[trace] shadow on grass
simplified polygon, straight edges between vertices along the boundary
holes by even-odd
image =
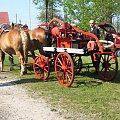
[[[27,78],[19,79],[12,81],[7,82],[7,81],[3,83],[0,83],[0,87],[11,86],[19,84],[33,83],[42,82],[51,82],[56,81],[56,80],[54,76],[51,76],[49,81],[49,78],[48,81],[38,80],[40,79],[34,78]]]
[[[0,83],[0,87],[11,86],[18,84],[32,83],[41,82],[43,82],[37,79],[19,79],[21,80],[17,79],[19,80],[11,81],[7,82],[7,81],[3,83]]]
[[[27,66],[27,72],[28,70],[27,75],[25,75],[19,79],[19,77],[17,80],[13,81],[7,81],[3,83],[0,83],[0,87],[11,86],[18,84],[34,83],[41,82],[51,82],[52,81],[53,82],[58,80],[56,79],[55,75],[51,75],[51,72],[50,75],[46,81],[35,78],[34,77],[34,76],[31,78],[29,78],[33,75],[34,75],[33,65],[32,66],[31,64]],[[18,64],[14,64],[14,68],[15,67],[13,71],[12,72],[11,70],[11,74],[14,74],[14,71],[17,70],[17,72],[20,72],[20,65]],[[10,72],[8,69],[6,70],[4,70],[3,73],[6,74],[8,73],[6,72]],[[8,78],[6,77],[4,78],[2,79],[4,79]],[[9,65],[8,66],[9,68]]]
[[[56,77],[52,76],[48,76],[50,77],[45,81],[40,79],[34,78],[23,78],[19,80],[15,81],[12,82],[16,82],[14,83],[19,84],[31,83],[44,82],[49,82],[53,81],[51,82],[56,81]],[[27,73],[27,75],[28,75],[28,74]]]
[[[89,81],[85,80],[87,81],[75,81],[76,86],[75,84],[75,86],[72,86],[70,87],[77,88],[82,86],[91,87],[97,86],[103,84],[103,82],[101,81],[91,81],[93,80]]]
[[[110,82],[114,83],[120,83],[120,70],[119,70],[116,77],[113,81]]]
[[[102,84],[106,82],[119,83],[120,83],[120,71],[118,71],[118,74],[117,74],[115,79],[111,81],[105,81],[100,79],[99,75],[95,74],[90,71],[91,72],[87,71],[82,71],[84,72],[80,72],[79,75],[75,75],[76,80],[74,81],[76,85],[76,87],[80,86],[84,86],[82,85],[90,87],[93,86],[97,86]],[[89,78],[93,78],[93,80],[89,79]],[[87,76],[88,78],[86,78]]]
[[[82,71],[77,75],[74,76],[81,76],[86,77],[84,76],[96,79],[99,79],[99,75],[93,71]]]
[[[83,86],[92,87],[102,85],[105,81],[100,80],[99,75],[97,75],[93,73],[91,72],[93,71],[82,71],[78,74],[80,75],[75,75],[75,80],[72,82],[75,84],[70,87],[75,88]],[[0,83],[0,87],[8,86],[12,86],[18,84],[33,83],[41,82],[45,82],[46,81],[40,80],[39,79],[32,77],[34,78],[29,78],[30,77],[26,78],[22,78],[14,81],[2,83]],[[57,81],[57,79],[54,72],[51,72],[49,78],[48,76],[48,80],[46,82],[52,82]],[[110,81],[113,83],[120,83],[120,78],[119,74],[120,76],[120,71],[118,71],[118,73],[115,79],[116,80]],[[32,66],[30,66],[28,67],[28,71],[29,71],[27,75],[30,76],[34,74],[34,72]]]

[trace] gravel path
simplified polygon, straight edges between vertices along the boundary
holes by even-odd
[[[51,111],[47,104],[46,104],[44,100],[39,100],[39,101],[32,98],[31,98],[27,95],[25,90],[19,86],[16,85],[13,81],[17,80],[18,79],[12,76],[8,76],[8,74],[7,72],[3,72],[1,73],[0,74],[0,120],[66,120],[63,117],[59,116],[60,115],[56,112],[55,111]],[[6,76],[7,74],[7,78]]]

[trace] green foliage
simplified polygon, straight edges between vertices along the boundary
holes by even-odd
[[[113,15],[115,15],[120,14],[119,10],[120,8],[119,4],[120,6],[120,1],[111,0],[107,0],[103,1],[105,0],[99,0],[101,1],[94,0],[93,5],[92,3],[92,8],[95,8],[91,10],[93,10],[93,14],[94,12],[96,17],[97,17],[98,21],[107,21],[111,23],[112,23],[112,19]]]
[[[62,14],[60,7],[61,9],[61,1],[59,0],[33,0],[33,4],[34,2],[35,6],[36,4],[39,10],[39,15],[36,17],[41,21],[39,22],[45,23],[46,21],[49,22],[53,17],[60,18],[61,20],[62,16],[61,18]],[[47,19],[45,18],[47,17]],[[47,13],[47,16],[46,15]]]
[[[119,0],[115,1],[117,0],[65,0],[63,3],[64,7],[65,19],[71,23],[71,22],[75,22],[79,27],[88,31],[88,24],[90,19],[95,19],[97,23],[99,23],[105,21],[112,23],[112,19],[114,15],[120,15],[120,10],[119,12],[120,6],[120,2]]]
[[[33,3],[38,6],[39,12],[38,18],[43,24],[46,20],[46,8],[47,10],[47,14],[48,18],[47,20],[48,22],[54,17],[58,18],[63,20],[63,16],[64,17],[64,21],[66,21],[72,24],[78,25],[77,26],[81,29],[82,29],[86,31],[89,31],[89,20],[91,19],[95,19],[97,23],[99,23],[105,21],[111,23],[112,23],[113,17],[116,16],[120,15],[120,1],[118,0],[61,0],[33,0]],[[48,6],[45,5],[48,4]],[[118,21],[117,22],[118,24]]]

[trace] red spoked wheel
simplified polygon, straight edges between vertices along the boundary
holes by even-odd
[[[98,74],[102,80],[109,81],[110,81],[114,80],[117,74],[118,70],[118,62],[116,57],[114,55],[114,60],[112,56],[113,55],[107,54],[105,55],[100,55],[99,60],[100,58],[100,62],[97,69]]]
[[[80,72],[82,68],[82,61],[81,56],[72,56],[72,57],[74,64],[74,70],[76,75],[78,75]]]
[[[57,79],[62,86],[67,86],[67,87],[71,86],[72,82],[73,84],[74,76],[74,66],[73,61],[71,57],[68,53],[64,52],[62,52],[58,54],[55,60],[55,70]]]
[[[47,58],[45,56],[41,55],[42,56],[37,56],[34,61],[33,65],[34,73],[35,74],[37,78],[42,80],[47,81],[48,76],[49,78],[50,71],[49,62]]]

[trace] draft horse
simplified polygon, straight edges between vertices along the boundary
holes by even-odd
[[[15,29],[8,31],[4,32],[6,31],[1,31],[0,34],[0,68],[1,72],[3,70],[3,66],[4,56],[3,52],[7,54],[11,57],[13,57],[10,55],[16,54],[19,58],[19,59],[21,62],[21,70],[20,75],[22,75],[26,73],[27,71],[25,63],[27,62],[27,60],[28,46],[30,39],[28,33],[22,30]]]
[[[32,52],[31,53],[31,57],[32,55],[33,59],[36,57],[34,53],[35,50],[39,50],[40,55],[41,54],[45,54],[43,50],[43,47],[46,46],[46,42],[47,44],[46,39],[46,30],[43,28],[39,26],[31,30],[29,30],[27,25],[23,25],[22,27],[18,27],[18,29],[20,29],[24,31],[27,31],[29,35],[30,39],[28,46],[28,51]],[[16,29],[15,25],[13,23],[12,27],[13,25],[12,29]]]
[[[2,61],[0,65],[1,72],[3,69],[3,63],[5,54],[4,53],[8,53],[7,54],[9,55],[10,65],[10,70],[14,69],[13,68],[13,58],[12,54],[14,54],[18,55],[21,61],[21,69],[22,67],[21,71],[21,75],[25,72],[22,72],[23,71],[25,71],[22,69],[26,69],[26,66],[26,65],[22,63],[27,63],[28,51],[30,51],[31,55],[32,58],[34,59],[36,57],[34,53],[35,50],[39,50],[40,55],[41,54],[45,54],[43,50],[43,47],[46,46],[46,33],[44,28],[39,27],[39,26],[31,30],[25,28],[25,26],[24,26],[20,28],[21,27],[17,28],[19,27],[14,26],[14,24],[12,24],[12,30],[9,32],[11,33],[7,32],[9,33],[4,33],[4,35],[1,34],[0,37],[0,44],[2,51],[0,51],[0,61]],[[4,42],[7,46],[7,43],[3,41],[6,41],[2,39],[6,39],[5,37],[3,38],[1,37],[4,36],[11,36],[12,33],[12,37],[8,40],[9,42],[8,43],[13,45],[10,45],[10,47],[7,47],[6,50],[3,48],[4,44],[3,44]],[[27,38],[26,43],[25,41],[21,39],[21,32],[20,31],[24,32],[26,34]],[[18,35],[17,34],[15,33],[14,35],[13,32],[14,31],[18,32]],[[19,36],[20,38],[16,38],[16,35]],[[3,50],[5,52],[3,53]],[[11,34],[9,35],[7,34]],[[23,43],[23,47],[22,45]],[[21,59],[20,57],[21,55]],[[24,70],[26,71],[28,70]],[[26,54],[23,54],[24,53]]]
[[[39,27],[37,27],[33,29],[28,31],[29,35],[30,35],[31,45],[30,44],[31,48],[29,50],[31,53],[34,60],[35,56],[34,52],[35,50],[39,50],[39,53],[43,55],[45,54],[43,50],[43,47],[46,46],[46,42],[47,44],[46,39],[46,34],[45,29],[38,26]]]

